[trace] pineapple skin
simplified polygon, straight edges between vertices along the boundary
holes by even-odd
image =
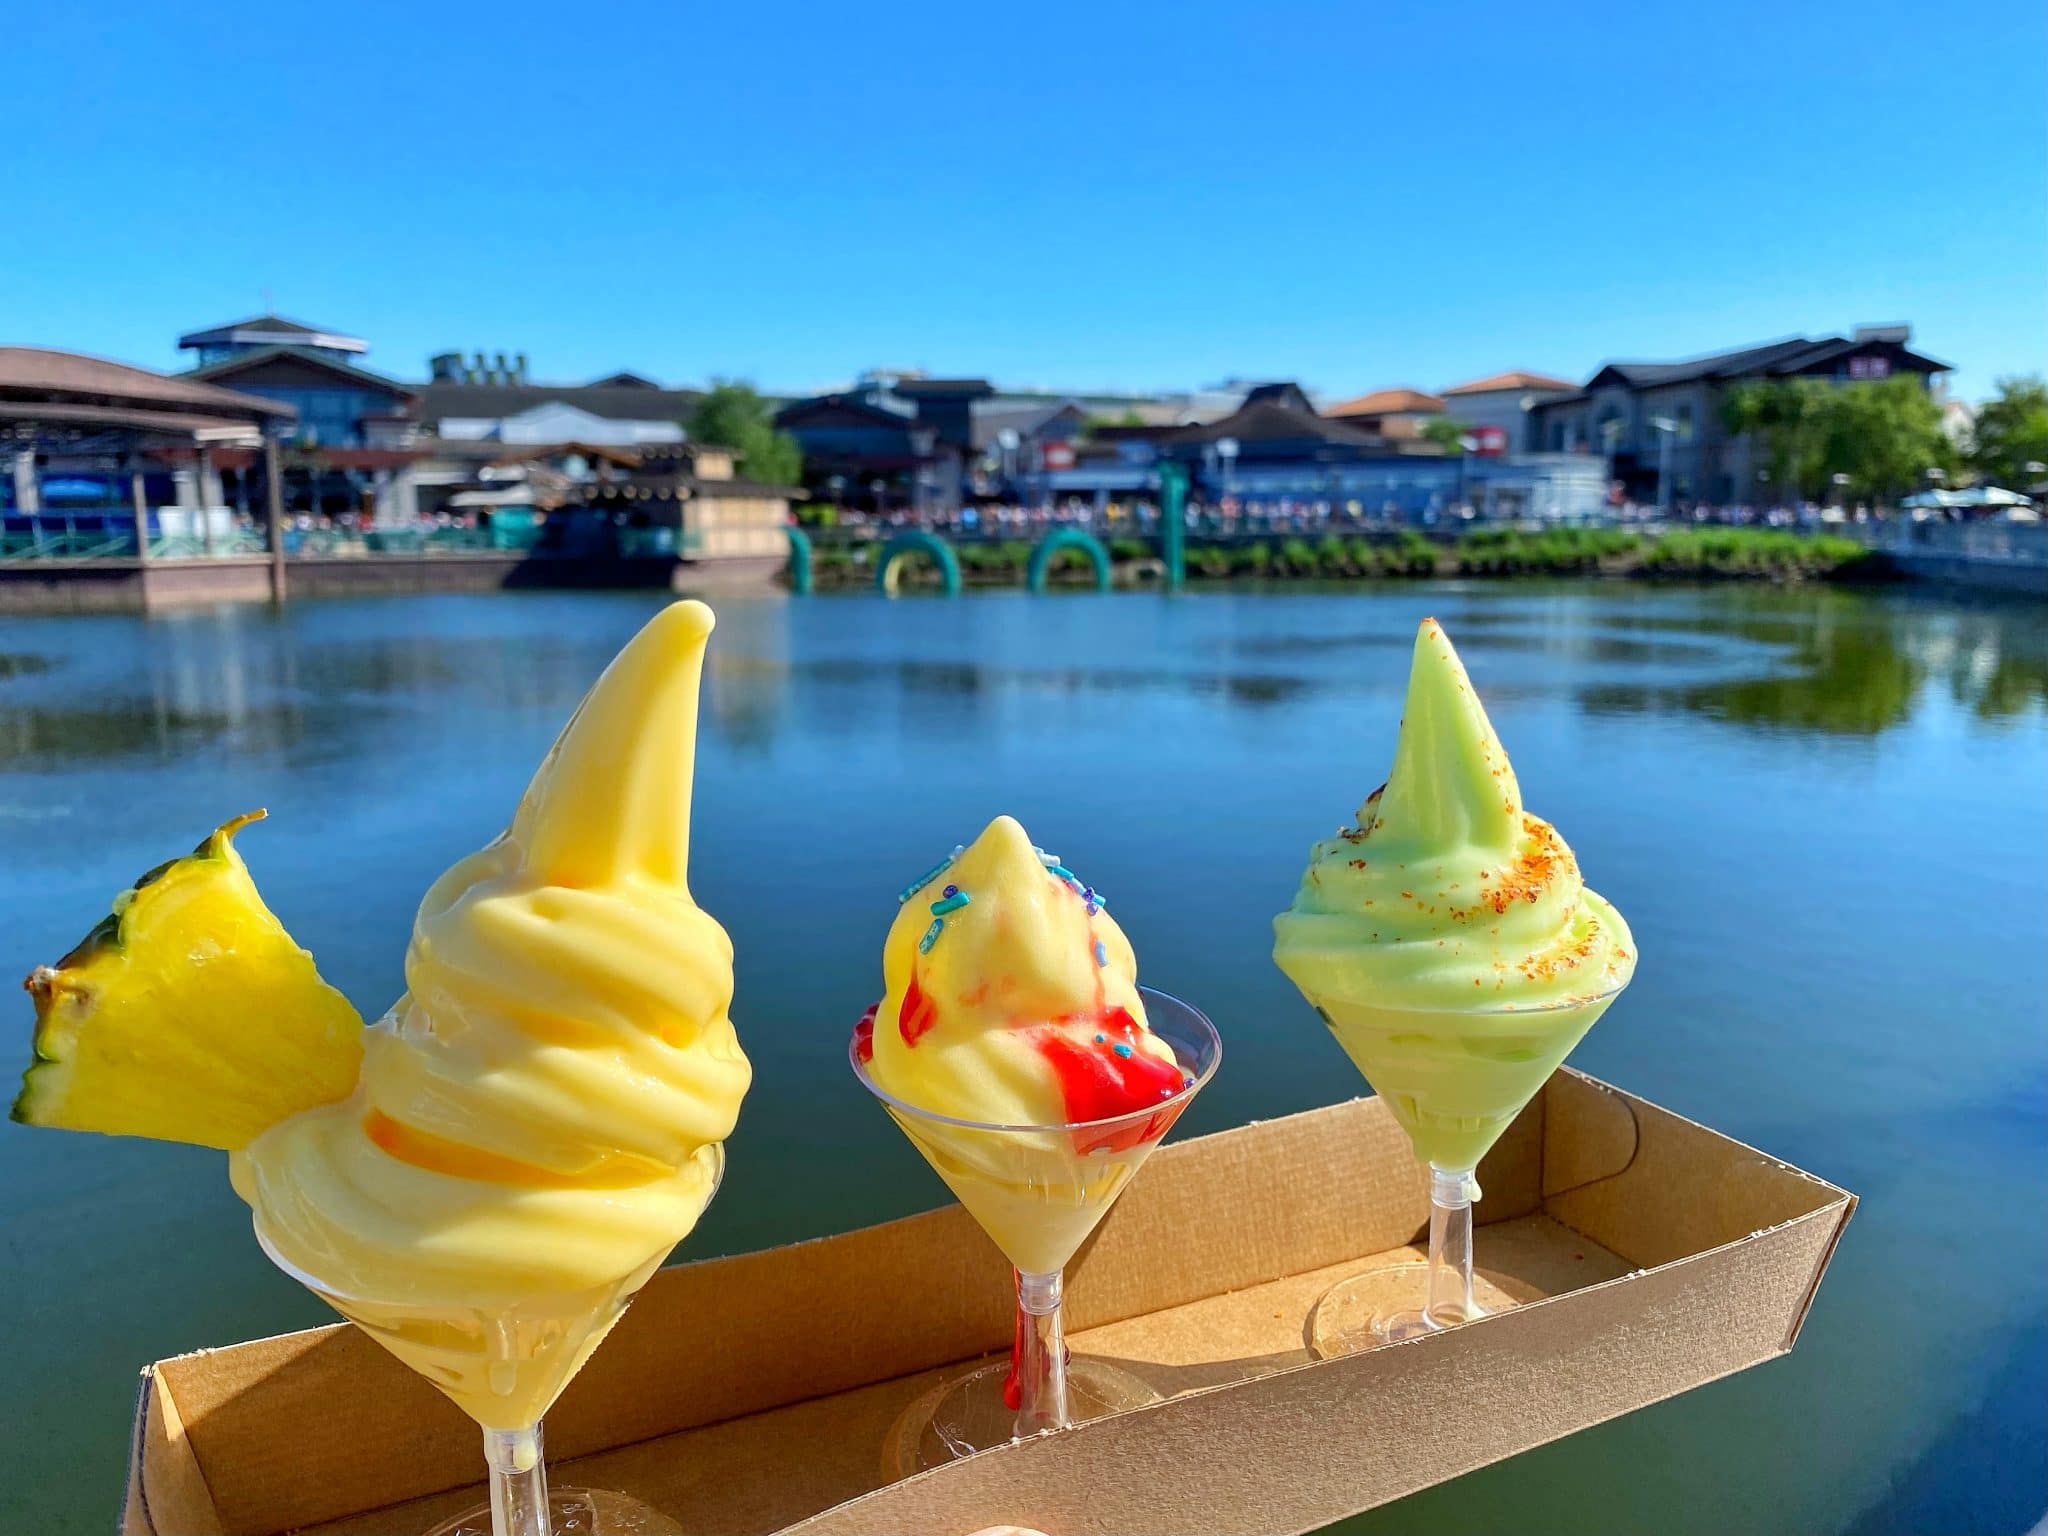
[[[232,841],[236,833],[265,814],[259,809],[217,828],[188,855],[157,866],[115,898],[111,911],[55,966],[38,966],[23,982],[35,1003],[34,1056],[11,1114],[21,1123],[150,1138],[237,1150],[280,1119],[352,1093],[362,1057],[362,1018],[343,996],[320,978],[313,961],[266,907]]]

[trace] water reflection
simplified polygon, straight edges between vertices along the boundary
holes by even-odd
[[[767,751],[801,710],[805,728],[844,735],[878,707],[916,736],[972,737],[1004,697],[1179,696],[1266,710],[1315,696],[1394,689],[1411,635],[1407,607],[1435,606],[1461,635],[1498,703],[1564,696],[1595,716],[1684,713],[1742,727],[1870,738],[1907,722],[1935,688],[1979,719],[1993,722],[2048,708],[2048,628],[2002,604],[1975,607],[1845,591],[1732,588],[1679,594],[1583,587],[1480,595],[1469,588],[1432,590],[1370,610],[1377,623],[1329,626],[1330,601],[1275,594],[1232,600],[1252,610],[1243,625],[1192,626],[1178,646],[1139,660],[1125,638],[1079,648],[1130,660],[1070,662],[1055,648],[1011,645],[1017,625],[950,635],[948,654],[889,654],[879,645],[904,631],[834,622],[822,642],[815,612],[787,602],[727,602],[707,670],[705,727],[743,750]],[[257,610],[222,610],[161,620],[75,620],[9,627],[67,646],[0,648],[0,767],[46,769],[123,759],[160,760],[222,748],[344,759],[392,731],[454,731],[479,708],[534,719],[560,718],[642,611],[628,606],[596,628],[521,622],[515,606],[478,623],[479,609],[459,609],[463,622],[415,629],[399,607],[382,610],[378,627],[341,623],[338,608],[311,624]],[[1134,597],[1102,611],[1119,623],[1136,613]],[[1540,657],[1545,666],[1497,665],[1491,658]],[[835,622],[855,605],[829,605]]]
[[[1857,736],[1874,736],[1912,718],[1929,675],[1940,674],[1952,699],[1982,719],[2008,718],[2048,700],[2048,649],[2039,626],[2017,623],[2009,608],[1961,609],[1883,602],[1860,593],[1821,591],[1794,595],[1738,593],[1717,610],[1686,617],[1634,615],[1614,620],[1618,627],[1686,631],[1754,642],[1773,651],[1768,672],[1681,683],[1651,679],[1591,684],[1579,690],[1579,700],[1589,712],[1602,715],[1686,711],[1738,725]]]

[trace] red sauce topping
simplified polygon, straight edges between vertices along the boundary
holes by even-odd
[[[873,1034],[880,1003],[870,1005],[856,1024],[854,1034],[855,1050],[858,1060],[865,1064],[873,1060]]]
[[[1005,1406],[1014,1413],[1022,1407],[1021,1383],[1020,1378],[1026,1319],[1021,1303],[1017,1306],[1013,1334],[1013,1345],[1009,1369],[1003,1383],[1002,1393]],[[1013,1279],[1017,1274],[1013,1268]]]
[[[931,1029],[937,1022],[937,1007],[935,1002],[923,993],[913,967],[899,1012],[899,1029],[906,1046],[915,1046],[920,1037]]]
[[[1039,1030],[1035,1043],[1059,1080],[1067,1120],[1074,1122],[1098,1121],[1123,1116],[1157,1106],[1182,1091],[1184,1076],[1178,1065],[1149,1054],[1136,1045],[1141,1030],[1128,1010],[1118,1007],[1107,1010],[1094,1024],[1089,1034],[1077,1041],[1071,1028]],[[1115,1130],[1077,1134],[1078,1150],[1127,1150],[1163,1136],[1178,1112],[1173,1110]],[[1090,1028],[1086,1019],[1078,1021],[1083,1029]]]

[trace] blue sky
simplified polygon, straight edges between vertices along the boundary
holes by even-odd
[[[176,333],[263,309],[368,336],[372,366],[411,377],[441,348],[528,351],[538,377],[569,380],[628,366],[676,383],[739,375],[785,391],[826,385],[873,364],[983,374],[1010,385],[1182,387],[1230,376],[1289,377],[1341,393],[1403,382],[1432,388],[1512,366],[1583,376],[1605,358],[1675,356],[1782,335],[1904,319],[1974,397],[2002,373],[2048,367],[2048,15],[2038,0],[1648,5],[1125,4],[692,6],[669,3],[181,6],[108,0],[89,6],[32,6],[8,23],[0,338],[172,366]]]

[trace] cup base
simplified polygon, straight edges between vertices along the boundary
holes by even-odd
[[[639,1500],[623,1493],[570,1487],[549,1490],[550,1536],[684,1536],[683,1527]],[[426,1532],[422,1536],[492,1536],[492,1518],[488,1503],[468,1510]]]
[[[1406,1262],[1370,1270],[1339,1283],[1319,1300],[1309,1323],[1309,1347],[1318,1358],[1329,1359],[1388,1343],[1441,1331],[1491,1314],[1516,1308],[1517,1299],[1480,1274],[1474,1273],[1474,1311],[1454,1322],[1431,1316],[1424,1310],[1428,1292],[1428,1264],[1421,1262]]]
[[[913,1401],[892,1426],[883,1444],[882,1471],[890,1479],[905,1477],[1016,1439],[1016,1411],[1005,1402],[1003,1388],[1010,1369],[1007,1359],[991,1362],[939,1383]],[[1076,1355],[1069,1360],[1067,1373],[1070,1422],[1074,1424],[1162,1401],[1161,1394],[1135,1376],[1104,1361]]]

